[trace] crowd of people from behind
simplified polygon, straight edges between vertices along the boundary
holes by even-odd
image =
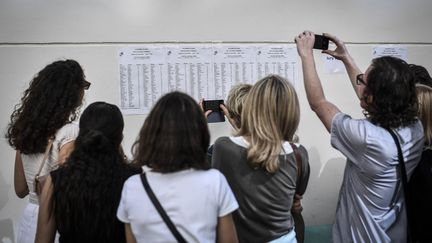
[[[94,102],[85,108],[76,125],[85,92],[90,86],[79,63],[73,60],[61,60],[47,65],[32,80],[12,114],[6,134],[9,144],[16,150],[14,176],[14,185],[17,196],[23,198],[30,195],[19,226],[17,243],[38,242],[201,242],[304,242],[304,232],[301,201],[308,184],[310,169],[307,148],[299,143],[296,133],[300,120],[300,106],[296,91],[289,81],[276,75],[264,77],[253,85],[243,84],[233,86],[225,103],[221,108],[234,130],[234,135],[219,138],[210,147],[210,135],[206,118],[209,112],[204,112],[201,105],[186,94],[174,91],[166,94],[159,99],[146,118],[132,147],[132,161],[127,160],[122,147],[124,121],[118,106],[104,102]],[[430,227],[422,222],[431,218],[432,192],[432,79],[424,67],[408,63],[398,58],[387,56],[374,59],[364,73],[359,69],[343,41],[330,34],[323,34],[336,45],[336,49],[322,51],[343,62],[364,115],[364,119],[354,119],[326,98],[315,64],[313,48],[315,38],[313,32],[305,31],[294,37],[302,64],[304,85],[310,107],[330,134],[331,146],[342,153],[347,159],[332,232],[333,242],[432,242]],[[405,186],[403,178],[404,167],[409,181]],[[42,191],[36,190],[42,184]]]

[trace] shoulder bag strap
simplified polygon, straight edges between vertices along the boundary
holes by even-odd
[[[294,224],[295,228],[294,228],[296,235],[296,239],[298,243],[302,243],[304,242],[305,230],[305,225],[303,217],[301,213],[302,212],[293,212],[291,211],[292,216],[294,220]],[[295,144],[291,143],[290,144],[294,153],[296,162],[297,164],[297,171],[296,190],[297,193],[298,187],[299,183],[300,184],[302,173],[302,159],[299,151],[297,146]],[[294,199],[293,203],[295,201],[295,197],[294,195]]]
[[[300,183],[302,172],[302,159],[299,151],[296,145],[292,143],[289,143],[291,146],[293,150],[295,157],[297,165],[297,179],[296,184],[298,185]]]
[[[41,163],[41,164],[38,171],[35,176],[35,178],[39,177],[43,167],[44,167],[45,162],[51,149],[53,142],[54,139],[50,139],[48,142],[48,144],[42,160]]]
[[[410,234],[412,231],[410,221],[411,223],[410,216],[409,206],[410,204],[408,194],[409,193],[408,188],[408,182],[404,159],[399,141],[395,133],[391,129],[387,128],[385,129],[390,133],[394,140],[396,144],[398,152],[399,163],[400,167],[401,176],[403,188],[405,200],[406,209],[408,230],[407,232],[408,238],[407,236],[408,242],[410,242]]]
[[[171,232],[179,243],[186,243],[186,241],[178,231],[163,208],[153,192],[147,180],[146,173],[144,172],[141,176],[142,183],[150,199],[160,215],[170,230]]]

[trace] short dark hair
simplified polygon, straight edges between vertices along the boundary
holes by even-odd
[[[146,165],[159,172],[165,173],[178,171],[189,168],[202,169],[208,169],[209,165],[206,154],[209,144],[210,138],[207,122],[202,111],[196,101],[186,94],[179,92],[172,92],[161,97],[152,109],[145,121],[141,129],[138,140],[134,144],[132,148],[134,157],[134,163],[141,165]]]
[[[373,96],[372,103],[368,105],[367,112],[367,116],[371,122],[383,127],[393,128],[410,125],[416,121],[418,107],[414,79],[407,63],[401,59],[389,56],[385,56],[377,58],[372,61],[372,68],[368,76],[367,81],[366,94]]]

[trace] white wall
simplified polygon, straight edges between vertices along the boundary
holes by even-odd
[[[408,62],[423,65],[432,71],[432,64],[429,60],[432,55],[432,36],[429,25],[432,21],[432,1],[424,0],[403,1],[399,0],[336,0],[332,1],[244,0],[83,0],[68,1],[50,0],[30,1],[26,0],[1,0],[0,6],[0,127],[3,135],[14,105],[18,103],[22,93],[35,73],[52,61],[63,58],[76,59],[85,69],[86,77],[93,83],[86,95],[87,104],[97,100],[119,104],[118,66],[116,52],[118,47],[131,43],[148,43],[164,41],[197,42],[205,41],[246,42],[282,41],[291,42],[296,35],[305,29],[336,34],[348,43],[348,47],[361,69],[366,70],[371,58],[371,48],[378,43],[400,43],[408,46]],[[345,162],[344,156],[330,147],[329,136],[323,126],[308,107],[303,87],[299,86],[298,92],[301,103],[301,122],[298,133],[309,153],[312,172],[308,189],[303,201],[305,222],[309,225],[332,223]],[[19,219],[26,201],[16,198],[13,187],[14,153],[2,135],[0,143],[0,240],[14,239]],[[362,113],[346,75],[322,74],[322,79],[327,97],[344,111],[361,119]],[[145,116],[127,116],[124,146],[128,150],[134,140]],[[212,141],[230,131],[228,124],[210,124]],[[320,52],[316,52],[317,67],[321,74],[324,70]]]

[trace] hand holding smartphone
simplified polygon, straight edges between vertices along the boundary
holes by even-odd
[[[329,45],[329,38],[322,35],[316,35],[315,33],[315,40],[314,44],[313,49],[327,50]]]
[[[203,104],[204,112],[211,110],[212,112],[208,115],[207,119],[209,123],[219,122],[223,122],[225,121],[225,117],[223,112],[221,108],[220,107],[221,104],[225,104],[223,100],[204,100]]]

